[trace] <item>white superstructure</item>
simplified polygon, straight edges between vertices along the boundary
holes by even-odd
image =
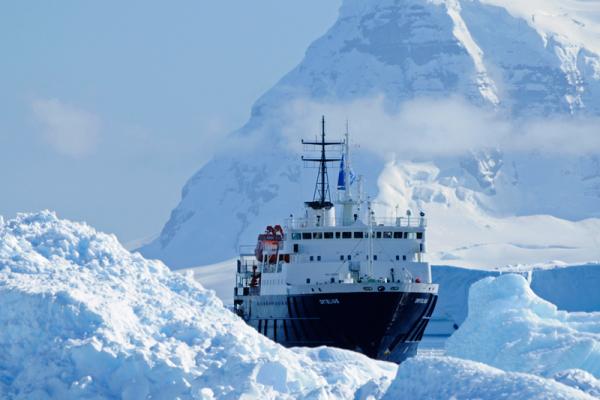
[[[321,163],[313,202],[305,202],[305,213],[302,217],[290,216],[282,226],[268,227],[266,232],[260,235],[256,249],[242,251],[238,267],[236,294],[240,296],[245,289],[261,295],[283,295],[289,293],[294,286],[371,283],[419,284],[431,284],[431,271],[428,263],[423,259],[426,248],[426,220],[423,212],[414,217],[408,209],[405,216],[393,218],[378,218],[371,206],[361,193],[361,176],[351,189],[352,171],[350,165],[349,136],[347,131],[344,142],[325,142],[324,127],[322,142],[302,142],[309,145],[318,145],[322,146],[321,159],[303,159]],[[326,164],[334,161],[341,161],[338,188],[338,199],[335,204],[327,200],[328,188]],[[326,159],[325,145],[337,145],[342,147],[342,158]]]

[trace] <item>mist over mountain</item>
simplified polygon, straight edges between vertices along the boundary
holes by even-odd
[[[340,138],[348,118],[353,141],[361,147],[353,151],[354,170],[366,176],[368,192],[377,196],[383,214],[396,207],[426,210],[432,225],[428,239],[433,261],[454,260],[458,265],[556,261],[579,262],[597,256],[600,194],[600,60],[600,7],[594,2],[573,1],[513,2],[506,0],[436,0],[372,1],[344,0],[336,24],[310,45],[302,62],[255,102],[249,122],[231,135],[223,150],[191,177],[182,191],[182,198],[156,240],[140,249],[146,257],[158,257],[174,268],[212,263],[232,257],[243,243],[251,244],[265,225],[279,223],[291,213],[302,213],[302,202],[311,198],[316,171],[301,168],[299,139],[312,137],[318,132],[320,115],[327,115],[329,138]],[[338,171],[329,171],[332,182]]]

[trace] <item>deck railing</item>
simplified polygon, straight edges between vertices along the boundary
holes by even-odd
[[[371,221],[374,229],[385,226],[390,227],[413,227],[415,228],[427,226],[427,218],[418,216],[420,217],[373,217]],[[302,218],[295,218],[288,218],[284,220],[286,227],[294,229],[323,226],[322,224],[318,225],[316,219]],[[346,227],[350,228],[351,226],[345,226],[337,223],[335,227]]]

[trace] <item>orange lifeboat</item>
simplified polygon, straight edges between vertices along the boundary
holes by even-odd
[[[265,257],[265,253],[269,253],[268,260],[269,265],[277,262],[278,254],[283,238],[283,228],[279,225],[275,225],[275,227],[271,226],[267,226],[264,233],[259,235],[257,245],[255,249],[255,256],[259,262],[263,262]]]

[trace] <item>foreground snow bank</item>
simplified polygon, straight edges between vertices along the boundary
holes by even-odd
[[[405,398],[418,399],[441,398],[503,398],[587,399],[586,393],[562,384],[583,387],[590,393],[597,389],[593,378],[578,371],[563,374],[554,380],[526,374],[508,373],[474,362],[445,357],[412,359],[401,366],[369,359],[360,354],[332,348],[287,350],[260,335],[223,307],[221,301],[189,277],[172,272],[160,262],[147,260],[124,249],[113,236],[100,233],[85,225],[57,219],[54,213],[42,212],[0,222],[0,398],[43,399],[96,399],[113,398],[128,399],[293,398],[330,399]]]
[[[567,369],[580,369],[588,372],[596,378],[600,378],[600,313],[571,312],[559,311],[555,305],[540,298],[532,291],[524,277],[514,274],[506,274],[496,278],[488,277],[472,285],[469,295],[469,315],[460,328],[447,342],[447,354],[479,361],[510,371],[529,372],[545,376],[551,376]],[[572,380],[581,374],[567,374],[562,381]]]
[[[566,386],[556,381],[524,373],[507,372],[476,362],[450,357],[417,357],[408,360],[400,365],[397,376],[384,397],[385,400],[404,399],[479,399],[483,400],[514,399],[537,399],[541,400],[556,399],[572,400],[577,399],[592,399],[589,395],[575,388]]]
[[[144,399],[150,394],[155,398],[183,398],[238,397],[244,394],[259,398],[331,397],[352,398],[358,393],[365,396],[383,393],[396,371],[396,365],[371,360],[359,354],[327,349],[295,354],[261,336],[224,308],[218,299],[191,279],[171,272],[160,262],[146,260],[125,250],[113,236],[97,232],[88,226],[61,220],[48,211],[36,214],[20,215],[15,219],[0,223],[0,377],[0,398],[105,398]]]

